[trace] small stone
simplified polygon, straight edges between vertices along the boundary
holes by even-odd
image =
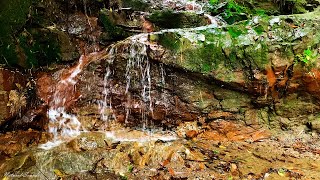
[[[230,168],[230,169],[233,174],[234,171],[235,173],[237,169],[237,165],[233,163],[231,163]]]
[[[122,114],[121,114],[116,117],[116,118],[119,123],[124,123],[125,121],[125,116]]]
[[[191,139],[197,136],[198,132],[195,130],[190,130],[186,132],[186,137],[190,139]]]

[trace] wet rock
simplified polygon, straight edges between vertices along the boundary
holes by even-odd
[[[25,151],[26,148],[30,147],[39,143],[41,143],[47,140],[48,136],[45,134],[38,131],[34,131],[30,129],[31,130],[25,131],[8,132],[4,134],[0,134],[1,143],[0,144],[0,160],[4,157],[12,157],[21,152],[21,151]]]
[[[186,132],[186,137],[190,139],[191,139],[197,136],[198,132],[197,134],[197,131],[193,130],[190,130]]]
[[[24,67],[25,62],[22,60],[18,58],[18,53],[16,53],[16,45],[15,47],[16,42],[14,38],[11,36],[14,34],[26,24],[27,20],[27,15],[29,12],[29,8],[32,3],[31,0],[24,1],[22,0],[15,0],[5,3],[6,2],[1,2],[1,15],[0,19],[3,24],[0,29],[0,38],[1,42],[0,51],[1,55],[0,60],[1,64],[15,65],[19,65],[23,67]],[[15,10],[19,9],[19,11]]]
[[[160,30],[162,29],[183,28],[189,28],[203,26],[208,25],[209,23],[207,19],[204,15],[200,15],[195,13],[189,12],[188,13],[184,12],[175,12],[168,10],[164,10],[162,11],[156,11],[154,12],[150,15],[146,17],[150,22],[155,24]]]
[[[183,137],[188,137],[188,135],[191,136],[196,136],[199,131],[201,130],[199,126],[198,127],[197,122],[184,122],[186,123],[181,123],[177,128],[176,132],[178,136]]]
[[[104,9],[100,12],[99,20],[102,24],[104,28],[105,32],[100,38],[104,41],[111,41],[123,39],[132,35],[136,33],[142,32],[142,22],[140,18],[139,14],[136,15],[132,13],[132,11],[121,10],[117,11],[112,11]]]
[[[1,68],[0,71],[0,125],[4,124],[6,121],[18,115],[22,116],[22,114],[26,109],[27,104],[29,103],[28,100],[28,96],[26,84],[27,84],[27,80],[25,76],[20,72]]]

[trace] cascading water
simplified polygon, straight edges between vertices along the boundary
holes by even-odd
[[[149,123],[146,117],[147,113],[152,113],[153,111],[152,105],[151,90],[151,84],[150,65],[149,60],[147,54],[147,46],[139,42],[135,39],[132,39],[132,43],[129,49],[128,56],[128,62],[127,62],[125,78],[126,78],[126,94],[128,94],[130,86],[138,86],[141,92],[140,92],[143,103],[135,106],[140,106],[142,117],[141,122],[142,120],[142,128],[145,130]],[[129,113],[129,109],[132,104],[127,104],[127,116]],[[131,102],[131,97],[129,94],[128,97],[127,102]]]
[[[48,111],[49,123],[48,127],[49,131],[53,136],[52,140],[40,146],[40,148],[49,149],[58,145],[62,143],[66,139],[74,137],[80,135],[80,128],[81,124],[75,115],[71,115],[66,112],[65,107],[67,103],[71,100],[69,94],[74,92],[74,86],[76,83],[76,76],[81,72],[84,62],[85,57],[86,56],[82,55],[79,60],[78,64],[75,68],[70,71],[66,77],[59,81],[56,87],[50,103],[49,105],[50,107]]]
[[[103,91],[102,93],[103,99],[99,101],[98,106],[99,104],[99,109],[101,117],[102,120],[110,124],[110,117],[113,116],[115,116],[110,112],[112,112],[112,108],[111,91],[109,86],[111,78],[110,77],[112,74],[112,72],[109,66],[107,68],[106,66],[106,71],[104,75],[103,82]],[[113,46],[112,45],[110,49],[108,52],[108,63],[112,63],[113,61],[114,55],[118,52],[116,51],[117,49]]]
[[[165,71],[162,63],[159,67],[159,79],[152,79],[151,72],[151,67],[150,60],[147,53],[149,47],[144,38],[146,34],[145,34],[132,37],[128,39],[130,46],[125,48],[115,45],[111,47],[108,53],[109,60],[108,58],[109,63],[115,62],[114,58],[118,53],[127,60],[125,72],[123,75],[125,85],[124,94],[126,98],[125,103],[125,117],[124,124],[129,123],[128,119],[131,114],[132,109],[139,109],[140,118],[138,126],[136,126],[137,130],[129,130],[125,128],[121,128],[113,129],[109,126],[110,131],[106,131],[106,137],[118,141],[135,141],[142,142],[158,140],[159,139],[163,141],[171,141],[177,139],[174,134],[158,130],[149,119],[153,112],[153,104],[165,104],[166,99],[165,94],[161,94],[161,98],[157,99],[152,97],[152,81],[157,81],[161,87],[165,87]],[[113,113],[112,100],[112,85],[109,84],[113,79],[113,74],[111,69],[108,65],[105,70],[102,95],[103,99],[99,104],[100,114],[101,119],[111,126],[114,118],[116,119]]]
[[[152,122],[148,120],[148,116],[153,113],[153,103],[158,103],[158,101],[162,101],[165,97],[160,100],[153,102],[151,91],[151,67],[147,53],[148,45],[144,44],[139,38],[144,36],[138,36],[130,39],[131,46],[127,49],[121,52],[128,59],[124,76],[125,76],[126,84],[125,94],[127,98],[126,106],[126,119],[130,114],[130,109],[139,107],[141,115],[141,124],[142,132],[141,137],[130,139],[134,141],[148,141],[156,139],[160,139],[166,141],[175,139],[174,135],[163,135],[154,133],[149,129],[153,130],[153,126]],[[81,134],[81,124],[76,115],[67,113],[66,109],[70,104],[76,100],[75,95],[75,86],[78,80],[78,76],[86,65],[94,59],[98,59],[107,58],[108,63],[113,64],[115,54],[116,56],[118,50],[116,46],[112,45],[108,52],[102,51],[99,53],[95,52],[87,55],[82,55],[77,65],[69,70],[54,87],[54,93],[50,100],[48,113],[49,121],[48,130],[53,136],[52,140],[39,146],[43,149],[50,149]],[[112,81],[112,69],[107,65],[103,80],[103,84],[102,99],[98,102],[101,119],[107,125],[111,125],[111,119],[116,119],[113,113],[112,100],[112,94],[110,86],[110,82]],[[120,134],[125,134],[122,128],[119,130],[106,132],[106,136],[109,138],[128,141],[128,138],[117,136]],[[143,100],[139,103],[132,103],[130,88],[140,89],[140,99]],[[164,77],[165,73],[164,69],[161,65],[159,72],[161,77],[160,82],[161,86],[165,86],[165,81]]]
[[[77,82],[77,76],[81,73],[83,69],[90,61],[104,57],[103,53],[101,54],[95,52],[87,55],[83,55],[81,56],[77,65],[69,70],[66,74],[63,74],[60,81],[56,84],[54,88],[54,92],[51,98],[50,98],[48,114],[49,119],[48,130],[53,136],[52,140],[44,144],[40,145],[40,148],[45,149],[49,149],[57,146],[63,142],[79,135],[80,134],[81,124],[76,115],[70,114],[67,113],[66,108],[69,106],[77,99],[75,91],[76,91],[75,86]]]

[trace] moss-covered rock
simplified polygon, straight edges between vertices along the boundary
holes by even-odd
[[[262,17],[257,17],[250,21],[241,22],[234,25],[218,28],[205,27],[194,30],[181,30],[158,33],[158,43],[171,51],[170,55],[164,61],[170,64],[176,64],[189,70],[206,74],[211,75],[220,80],[242,84],[250,79],[254,79],[257,72],[262,72],[271,65],[277,67],[288,66],[294,63],[295,56],[307,48],[316,49],[320,41],[318,31],[320,18],[316,18],[309,20],[309,16],[314,16],[320,12],[314,12],[305,15],[283,16],[271,18]]]
[[[163,10],[161,11],[159,10],[154,12],[149,16],[146,18],[153,23],[161,29],[182,28],[187,28],[203,26],[208,24],[208,22],[204,15],[200,15],[195,13],[187,12],[175,12],[171,10]]]
[[[137,24],[134,25],[130,24],[126,24],[126,14],[123,12],[114,12],[110,10],[104,9],[103,9],[100,11],[99,20],[102,24],[104,28],[105,32],[102,37],[102,40],[108,41],[115,40],[119,40],[128,37],[133,34],[125,30],[124,27],[138,26],[137,25]]]
[[[59,9],[60,6],[55,2],[51,1],[26,1],[15,0],[5,3],[1,6],[0,17],[2,24],[0,28],[0,41],[1,39],[0,51],[2,55],[0,58],[0,63],[6,65],[27,68],[37,67],[50,64],[50,63],[60,61],[73,60],[79,56],[76,51],[75,47],[71,42],[70,38],[64,32],[60,31],[53,26],[52,25],[58,21],[58,18],[63,18],[63,16]]]
[[[23,27],[26,23],[28,19],[28,15],[30,6],[31,6],[32,2],[31,0],[13,0],[11,1],[0,1],[0,19],[1,23],[0,30],[0,42],[1,40],[0,48],[0,52],[1,56],[0,59],[0,63],[3,64],[13,65],[20,64],[22,65],[26,62],[23,62],[17,57],[16,48],[15,42],[16,44],[16,39],[15,34],[22,30]]]

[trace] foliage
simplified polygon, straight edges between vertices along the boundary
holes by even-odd
[[[132,172],[134,168],[134,167],[131,163],[128,167],[128,172],[131,173],[132,173]]]
[[[316,62],[318,55],[316,51],[313,51],[309,48],[308,48],[304,50],[302,54],[300,54],[296,55],[296,63],[297,63],[301,62],[304,66],[311,67]]]
[[[245,7],[240,5],[236,2],[233,0],[225,0],[227,1],[221,0],[210,0],[210,4],[213,6],[221,6],[225,4],[224,16],[227,18],[232,16],[238,13],[244,13],[248,11],[249,10]]]
[[[229,29],[228,27],[228,32],[231,36],[232,38],[236,38],[240,36],[242,34],[246,32],[244,32],[240,29],[238,28],[230,27]]]
[[[265,16],[266,13],[264,9],[249,8],[243,4],[238,3],[234,0],[210,0],[211,10],[213,14],[220,14],[229,24],[233,24],[234,22],[243,20],[248,19],[251,15]]]

